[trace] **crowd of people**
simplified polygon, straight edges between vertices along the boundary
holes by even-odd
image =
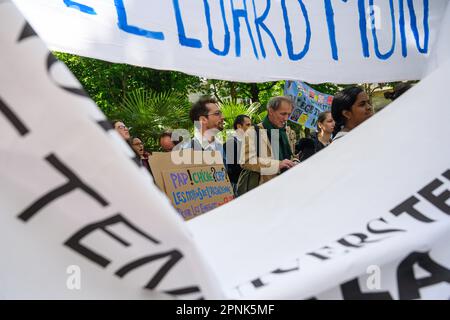
[[[294,109],[294,103],[291,97],[280,96],[271,98],[267,104],[267,115],[261,123],[253,124],[250,117],[243,114],[236,117],[233,124],[234,131],[223,144],[217,137],[219,133],[224,130],[224,117],[216,99],[209,97],[203,97],[193,104],[189,116],[194,125],[194,136],[184,141],[171,131],[163,131],[159,137],[159,144],[162,152],[174,152],[184,149],[192,149],[198,151],[212,151],[220,153],[231,184],[236,197],[245,193],[285,172],[319,152],[354,129],[372,116],[374,112],[367,93],[361,87],[351,86],[337,93],[334,97],[330,111],[326,111],[318,115],[317,130],[309,137],[297,140],[296,134],[287,123]],[[144,145],[139,137],[131,137],[127,127],[121,120],[111,122],[114,128],[132,148],[144,167],[152,174],[148,159],[151,153],[144,150]],[[387,98],[394,100],[411,87],[400,84]]]

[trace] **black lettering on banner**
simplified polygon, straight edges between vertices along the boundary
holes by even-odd
[[[96,230],[101,230],[126,247],[131,246],[128,242],[117,235],[109,231],[107,227],[115,224],[122,223],[132,230],[145,238],[155,244],[160,244],[160,241],[147,234],[132,224],[120,214],[118,214],[101,221],[85,226],[66,241],[65,245],[84,256],[93,262],[105,268],[112,262],[112,261],[81,244],[82,239]],[[115,273],[118,277],[122,278],[131,271],[144,265],[159,260],[169,258],[167,262],[163,265],[149,281],[144,288],[149,289],[155,289],[170,271],[183,257],[182,253],[177,250],[170,250],[170,251],[149,255],[138,259],[129,263],[122,267]],[[188,287],[165,290],[165,293],[178,296],[195,293],[200,293],[200,289],[196,286],[188,286]]]
[[[435,179],[429,184],[423,188],[418,192],[421,196],[431,203],[440,210],[450,216],[450,206],[446,204],[446,201],[450,199],[450,191],[446,190],[437,196],[433,195],[433,191],[440,187],[444,183],[438,179]]]
[[[17,42],[20,42],[30,37],[36,37],[37,35],[33,28],[31,26],[28,22],[26,22],[17,40]]]
[[[200,291],[199,287],[195,286],[189,286],[191,287],[187,287],[179,289],[168,290],[164,291],[166,293],[171,295],[175,295],[177,296],[189,294],[200,292]],[[199,300],[203,300],[205,298],[201,297],[200,296]]]
[[[108,205],[107,201],[93,189],[82,181],[74,172],[60,161],[54,154],[51,154],[45,158],[49,163],[69,180],[67,183],[52,190],[40,198],[18,215],[18,218],[26,222],[47,205],[53,201],[77,189],[80,189],[86,193],[104,207]]]
[[[342,294],[344,300],[394,300],[389,292],[362,292],[359,283],[358,279],[356,278],[345,283],[340,286]]]
[[[450,206],[446,203],[450,198],[450,190],[446,190],[437,196],[433,195],[433,191],[440,187],[443,183],[440,179],[435,179],[430,183],[428,184],[417,193],[443,212],[450,216]],[[420,201],[416,196],[411,196],[406,200],[402,203],[390,211],[396,216],[398,216],[403,213],[408,213],[412,217],[421,222],[430,223],[436,221],[426,216],[415,208],[413,207]],[[450,170],[447,170],[441,175],[449,180],[450,180]]]
[[[366,240],[370,237],[362,233],[353,233],[348,235],[347,235],[336,241],[340,244],[347,247],[360,248],[364,246],[364,244],[373,243],[381,241],[382,240]],[[350,241],[350,237],[359,238],[358,242],[352,242]]]
[[[21,136],[24,136],[30,132],[28,128],[25,125],[19,118],[4,101],[3,101],[0,96],[0,111],[9,121],[16,129]]]
[[[450,169],[448,170],[441,175],[443,176],[449,180],[450,182]]]
[[[70,248],[84,256],[95,263],[105,268],[111,261],[81,244],[81,240],[88,235],[93,232],[97,230],[102,230],[114,239],[126,247],[130,246],[130,244],[105,228],[115,224],[122,223],[134,231],[150,241],[155,244],[159,244],[160,242],[137,228],[122,216],[118,214],[111,217],[96,223],[90,224],[86,226],[80,230],[68,239],[64,244]]]
[[[328,256],[325,255],[317,252],[310,252],[306,254],[309,255],[319,259],[323,261],[323,260],[327,260],[332,258],[330,257],[335,254],[336,254],[335,248],[333,248],[329,246],[325,246],[319,249],[320,250],[325,250]],[[344,253],[348,253],[348,251],[344,251]]]
[[[444,282],[450,283],[450,270],[438,264],[429,257],[429,252],[414,252],[401,262],[397,270],[397,274],[399,290],[399,297],[401,300],[406,299],[420,299],[420,289],[429,286],[439,283]],[[418,264],[423,269],[430,273],[430,276],[418,279],[414,275],[413,265]]]
[[[83,88],[79,88],[69,87],[61,85],[55,81],[56,80],[51,77],[51,71],[50,73],[52,66],[56,63],[60,61],[50,52],[49,52],[47,57],[47,61],[46,65],[47,69],[47,73],[49,74],[49,78],[60,88],[66,91],[80,96],[89,98],[89,97],[85,92]]]
[[[399,205],[394,208],[389,212],[393,213],[396,217],[404,213],[408,213],[410,216],[419,221],[425,223],[430,223],[436,221],[429,218],[416,209],[414,206],[415,205],[421,201],[417,198],[418,197],[412,196],[406,200]]]
[[[385,229],[377,230],[372,228],[371,225],[373,222],[378,221],[385,222],[383,223],[388,224],[384,218],[380,217],[380,218],[373,220],[369,221],[367,224],[367,229],[370,233],[375,234],[381,234],[399,232],[406,232],[406,230],[402,229]]]
[[[279,268],[271,272],[274,274],[282,274],[289,273],[295,271],[299,271],[300,269],[300,267],[299,266],[289,269],[283,269]]]
[[[114,130],[113,126],[111,125],[110,121],[106,120],[101,120],[97,121],[97,124],[106,132],[112,130]]]
[[[268,284],[263,283],[261,279],[259,278],[256,279],[251,281],[252,285],[256,288],[259,288],[264,286]]]
[[[183,258],[182,254],[177,250],[172,250],[170,251],[147,256],[134,261],[124,266],[117,271],[116,275],[122,278],[128,273],[133,270],[141,266],[151,262],[169,257],[169,259],[158,271],[153,277],[146,285],[145,288],[150,289],[155,289],[162,280],[167,273]]]

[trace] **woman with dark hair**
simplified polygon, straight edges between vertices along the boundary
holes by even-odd
[[[319,114],[317,124],[317,134],[315,134],[310,138],[306,138],[300,139],[296,146],[296,152],[299,153],[299,160],[303,161],[321,150],[327,146],[332,142],[331,137],[335,127],[335,122],[331,115],[331,111],[326,111]]]
[[[368,96],[362,88],[353,86],[345,89],[336,94],[334,97],[331,108],[332,116],[336,123],[332,141],[339,139],[353,129],[373,115],[373,109]]]

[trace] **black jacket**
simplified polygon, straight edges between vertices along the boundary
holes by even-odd
[[[299,161],[303,161],[307,159],[324,148],[327,147],[321,143],[318,138],[317,135],[313,135],[311,138],[304,138],[300,139],[296,145],[296,154],[300,153],[299,156]]]
[[[237,183],[240,174],[242,169],[239,163],[240,159],[241,145],[243,144],[235,137],[234,137],[227,140],[224,147],[227,171],[229,178],[232,183]]]

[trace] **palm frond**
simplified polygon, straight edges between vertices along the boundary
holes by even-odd
[[[190,107],[189,102],[186,98],[179,95],[173,91],[169,91],[160,93],[142,89],[138,89],[127,93],[124,98],[122,104],[114,116],[121,119],[130,127],[131,134],[141,138],[148,148],[154,149],[158,147],[158,136],[163,130],[170,129],[184,128],[189,129],[192,125],[189,119],[189,113]]]
[[[233,129],[233,123],[237,116],[243,114],[247,115],[251,118],[256,114],[260,106],[259,102],[248,105],[230,100],[224,100],[220,105],[220,110],[221,110],[225,120],[225,129]]]

